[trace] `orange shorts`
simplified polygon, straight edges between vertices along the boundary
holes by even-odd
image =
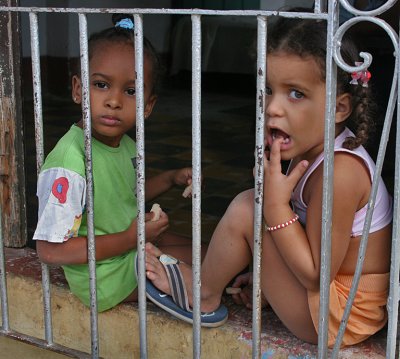
[[[352,345],[361,342],[384,327],[387,321],[387,313],[386,308],[389,284],[389,273],[383,274],[366,274],[361,276],[345,332],[343,337],[342,346]],[[353,277],[352,275],[337,275],[330,285],[329,312],[328,345],[330,348],[334,345],[349,293]],[[319,291],[308,291],[308,301],[311,315],[315,329],[318,333],[319,317],[319,302],[320,296]]]

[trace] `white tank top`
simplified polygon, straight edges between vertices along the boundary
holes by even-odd
[[[369,233],[375,232],[383,228],[391,222],[393,217],[392,199],[388,192],[382,179],[380,177],[374,210]],[[291,196],[291,200],[294,211],[299,215],[300,222],[305,226],[307,207],[303,199],[303,190],[308,179],[315,170],[324,160],[324,153],[321,153],[313,163],[307,169],[305,173],[296,186]],[[334,152],[344,152],[349,153],[362,159],[369,170],[371,181],[372,183],[376,165],[362,145],[353,150],[349,150],[342,147],[343,143],[347,137],[354,137],[354,134],[346,127],[343,132],[336,137],[334,147]],[[351,236],[355,237],[362,234],[368,203],[362,208],[356,212],[354,217]]]

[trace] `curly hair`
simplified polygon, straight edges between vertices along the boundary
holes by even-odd
[[[314,58],[319,67],[321,76],[321,80],[325,82],[326,76],[326,64],[327,26],[326,21],[322,20],[291,18],[279,18],[271,24],[268,30],[268,35],[267,50],[269,54],[276,52],[284,52],[305,58],[310,57]],[[343,144],[343,147],[351,150],[363,145],[368,141],[369,135],[374,128],[374,123],[373,119],[376,112],[377,105],[373,98],[372,91],[370,87],[350,85],[351,75],[338,67],[337,70],[337,95],[348,93],[351,95],[352,112],[346,121],[346,125],[352,129],[356,137],[348,137]],[[344,60],[347,64],[354,66],[355,61],[360,61],[359,54],[355,44],[349,37],[345,37],[341,43],[341,53]]]

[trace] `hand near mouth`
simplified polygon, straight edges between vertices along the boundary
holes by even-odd
[[[289,204],[292,193],[297,183],[304,173],[308,165],[308,161],[302,161],[296,165],[296,167],[287,175],[282,173],[281,158],[281,145],[284,141],[284,138],[280,137],[274,140],[270,149],[265,151],[264,156],[264,211],[273,210],[277,207],[286,206]]]

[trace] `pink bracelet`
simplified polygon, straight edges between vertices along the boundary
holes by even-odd
[[[284,228],[298,221],[299,217],[296,213],[295,216],[295,217],[286,222],[279,224],[275,226],[269,227],[266,225],[265,224],[265,228],[268,232],[272,232],[277,230],[280,229]]]

